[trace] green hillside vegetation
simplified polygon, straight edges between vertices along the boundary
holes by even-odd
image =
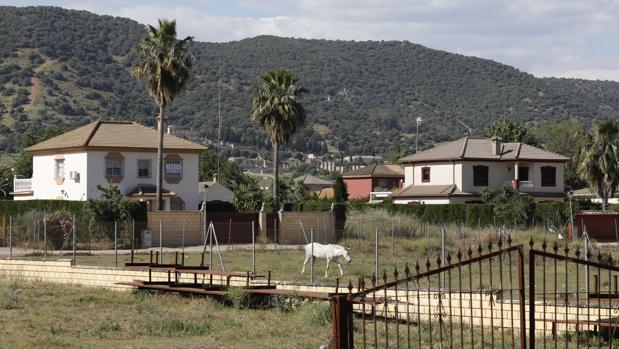
[[[167,113],[173,126],[193,130],[201,137],[217,138],[217,81],[221,73],[223,139],[258,149],[268,149],[270,145],[264,133],[249,121],[252,92],[259,85],[258,76],[269,70],[285,67],[295,72],[310,92],[302,101],[308,112],[307,127],[288,144],[288,149],[319,153],[327,151],[386,155],[395,151],[410,152],[414,147],[415,117],[423,117],[420,143],[423,148],[470,133],[476,134],[496,120],[511,118],[530,126],[550,121],[578,119],[588,128],[595,119],[619,118],[619,83],[565,79],[541,79],[508,66],[487,60],[430,49],[410,42],[390,41],[339,41],[298,39],[262,36],[228,43],[194,43],[189,47],[196,59],[193,79]],[[130,77],[129,68],[135,61],[133,49],[144,33],[146,27],[132,20],[52,7],[0,7],[0,60],[0,152],[16,153],[20,150],[19,137],[31,124],[72,128],[98,118],[132,120],[153,126],[158,110],[139,83]]]

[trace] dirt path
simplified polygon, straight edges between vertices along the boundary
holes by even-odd
[[[41,80],[36,77],[36,74],[42,71],[48,67],[56,61],[54,60],[48,60],[37,67],[33,69],[34,74],[31,78],[31,86],[28,87],[29,97],[29,103],[24,105],[24,110],[28,111],[32,109],[36,100],[40,95],[42,91],[42,84]]]

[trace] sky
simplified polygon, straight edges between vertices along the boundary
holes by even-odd
[[[225,42],[261,35],[274,35],[287,37],[350,40],[405,40],[436,49],[489,59],[510,65],[539,77],[563,77],[619,81],[619,0],[430,0],[426,1],[406,0],[184,0],[161,1],[125,0],[94,1],[90,0],[0,0],[0,4],[18,6],[51,5],[103,14],[130,18],[145,24],[155,24],[158,18],[176,19],[180,36],[192,35],[198,41]]]

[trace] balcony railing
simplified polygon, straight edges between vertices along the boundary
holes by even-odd
[[[25,192],[32,191],[32,180],[31,178],[23,179],[14,178],[14,192]]]
[[[524,192],[529,191],[534,187],[534,185],[533,181],[522,181],[521,179],[520,184],[520,191]],[[504,183],[503,181],[503,186],[509,187],[513,187],[513,182],[511,181],[505,181]]]

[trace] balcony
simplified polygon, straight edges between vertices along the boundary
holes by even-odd
[[[533,191],[534,185],[533,181],[520,181],[520,188],[519,188],[521,192],[529,192]],[[505,187],[513,187],[513,182],[511,181],[505,181],[502,186]]]
[[[32,178],[21,179],[15,178],[14,179],[14,194],[31,194],[32,192]]]

